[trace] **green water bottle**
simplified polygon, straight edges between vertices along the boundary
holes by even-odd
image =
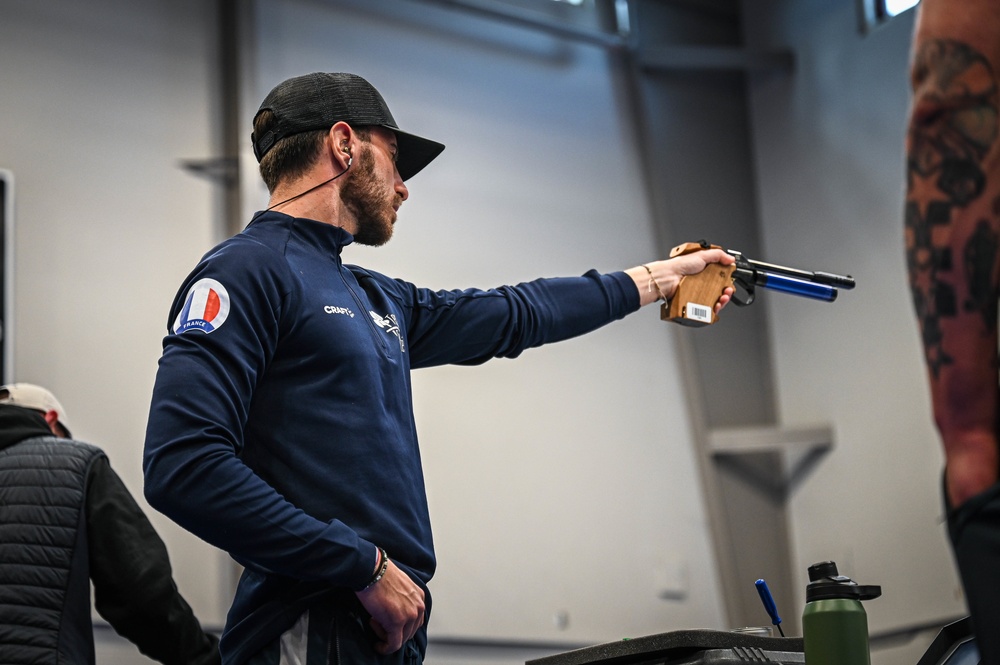
[[[839,575],[836,564],[830,561],[813,564],[808,570],[810,582],[807,587],[806,600],[802,621],[806,665],[870,665],[869,639],[866,613],[860,601],[878,598],[882,593],[879,585],[859,585],[848,577]]]

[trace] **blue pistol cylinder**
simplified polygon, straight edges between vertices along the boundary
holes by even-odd
[[[791,294],[828,302],[833,302],[837,296],[837,289],[828,285],[808,281],[772,273],[758,273],[756,281],[758,285],[771,289]]]

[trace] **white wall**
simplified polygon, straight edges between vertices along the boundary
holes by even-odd
[[[14,379],[48,386],[64,404],[73,436],[103,446],[114,467],[142,506],[141,453],[151,390],[169,305],[179,282],[201,254],[214,242],[215,214],[212,186],[180,170],[179,160],[212,156],[212,6],[199,0],[92,0],[82,3],[71,0],[5,0],[0,18],[0,165],[15,176]],[[167,539],[181,590],[206,624],[219,626],[229,605],[222,592],[225,574],[223,557],[147,508],[155,527]]]
[[[905,118],[909,99],[907,61],[913,17],[911,12],[866,36],[859,34],[853,0],[773,0],[746,3],[749,36],[761,47],[791,47],[797,54],[793,75],[756,77],[750,87],[764,246],[770,261],[855,275],[857,290],[842,293],[834,306],[811,306],[796,298],[768,298],[781,420],[789,425],[828,421],[835,425],[836,446],[794,496],[790,505],[797,565],[805,585],[809,564],[830,558],[859,583],[882,584],[883,597],[867,603],[871,630],[877,632],[957,615],[965,612],[944,529],[940,487],[942,457],[932,424],[918,335],[905,272],[902,227]]]

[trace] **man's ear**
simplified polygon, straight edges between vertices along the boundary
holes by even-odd
[[[50,429],[57,436],[62,436],[60,427],[58,423],[58,413],[54,410],[50,410],[43,415]]]
[[[332,126],[329,132],[329,138],[334,159],[340,163],[342,169],[348,169],[353,158],[353,147],[355,140],[355,135],[352,128],[345,122],[341,121]]]

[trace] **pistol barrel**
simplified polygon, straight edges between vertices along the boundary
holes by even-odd
[[[740,257],[756,270],[768,273],[777,273],[806,281],[847,289],[853,289],[856,281],[850,276],[840,275],[821,271],[814,272],[747,259],[737,255],[738,261]]]

